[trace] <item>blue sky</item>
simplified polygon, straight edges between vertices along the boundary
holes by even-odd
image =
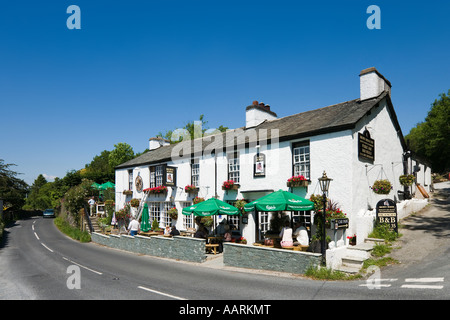
[[[39,174],[62,177],[70,170],[82,168],[104,150],[112,150],[117,142],[127,142],[139,153],[148,147],[148,139],[161,131],[178,128],[204,114],[210,128],[222,125],[234,128],[245,125],[245,108],[254,100],[266,102],[281,117],[353,99],[359,98],[359,71],[374,66],[392,83],[392,99],[404,135],[427,115],[431,103],[450,88],[450,51],[448,14],[450,2],[441,0],[417,1],[400,1],[358,0],[338,1],[191,0],[105,1],[60,0],[56,1],[11,1],[1,5],[0,17],[0,159],[16,164],[15,170],[22,173],[21,178],[31,184]],[[81,30],[69,30],[66,25],[68,7],[73,4],[81,8]],[[365,12],[372,3],[381,8],[381,30],[368,30],[366,20],[371,16]]]

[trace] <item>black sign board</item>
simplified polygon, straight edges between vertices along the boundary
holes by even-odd
[[[370,134],[366,129],[363,134],[359,133],[358,134],[358,154],[359,158],[373,162],[375,159],[375,141],[370,136]]]
[[[172,187],[176,186],[176,167],[172,167],[166,166],[165,169],[165,178],[164,185],[167,186]]]
[[[391,230],[393,230],[398,233],[398,221],[397,210],[396,205],[394,201],[390,199],[383,199],[378,202],[376,208],[376,222],[384,224],[388,224]]]
[[[349,219],[347,218],[343,218],[341,219],[332,219],[332,229],[347,229],[349,225]]]
[[[254,156],[254,172],[253,176],[256,177],[265,177],[266,163],[266,159],[264,154],[260,153]]]

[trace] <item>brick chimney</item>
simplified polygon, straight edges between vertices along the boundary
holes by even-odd
[[[372,68],[365,69],[360,72],[360,99],[361,101],[379,96],[382,92],[387,91],[390,95],[391,89],[391,83],[380,73],[379,73],[375,67],[370,67]]]
[[[257,126],[266,120],[272,120],[277,119],[277,114],[270,110],[270,106],[263,103],[264,102],[253,101],[252,105],[246,107],[246,128],[249,128]]]

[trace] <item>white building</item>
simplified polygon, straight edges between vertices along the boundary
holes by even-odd
[[[216,196],[222,200],[231,202],[241,199],[252,201],[273,191],[285,189],[306,198],[321,193],[318,181],[324,170],[332,180],[328,197],[337,202],[350,220],[348,234],[356,234],[361,242],[370,230],[377,202],[384,198],[400,201],[397,191],[404,191],[399,182],[399,176],[405,173],[411,173],[416,162],[408,159],[407,147],[391,101],[391,84],[373,67],[360,72],[360,98],[314,110],[280,118],[266,105],[256,102],[246,108],[244,127],[172,145],[167,141],[157,138],[150,139],[150,151],[116,167],[116,210],[120,209],[133,198],[143,199],[143,189],[163,185],[167,185],[167,194],[150,194],[146,200],[149,206],[151,220],[157,219],[162,227],[172,222],[166,211],[174,206],[178,209],[177,229],[182,230],[195,226],[192,218],[181,214],[182,207],[192,204],[193,198],[197,195],[206,199]],[[228,218],[234,224],[239,226],[239,231],[251,243],[258,239],[264,231],[268,230],[269,217],[267,213],[253,213],[248,216],[248,223],[243,223],[241,218]],[[388,179],[394,186],[389,195],[377,195],[370,188],[376,179]],[[416,178],[428,191],[431,180],[430,168],[422,164]],[[287,181],[290,177],[301,174],[310,181],[307,187],[287,188]],[[239,184],[239,190],[222,190],[222,183],[227,180],[233,180]],[[192,184],[198,187],[198,194],[185,193],[184,187]],[[123,193],[128,190],[129,196]]]

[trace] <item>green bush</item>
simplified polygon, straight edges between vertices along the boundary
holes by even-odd
[[[54,223],[59,230],[73,239],[82,242],[91,242],[91,237],[88,231],[82,231],[77,228],[71,226],[64,218],[60,217],[56,217],[54,220]]]

